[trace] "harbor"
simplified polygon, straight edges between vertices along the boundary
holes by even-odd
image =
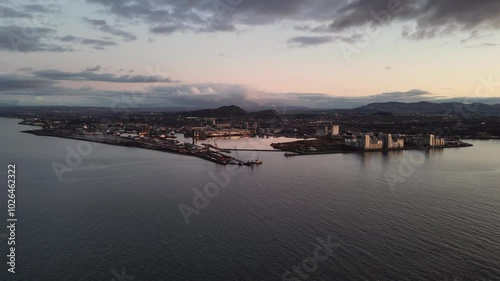
[[[39,129],[35,130],[29,130],[21,132],[41,136],[56,137],[84,141],[127,147],[132,147],[159,151],[164,152],[196,157],[202,159],[221,165],[254,166],[264,164],[260,159],[248,159],[244,160],[240,159],[236,152],[236,158],[228,155],[231,151],[227,149],[222,149],[210,144],[196,144],[193,140],[193,143],[183,142],[170,138],[158,139],[145,138],[139,139],[131,137],[122,137],[110,135],[84,135],[72,134],[64,131]]]

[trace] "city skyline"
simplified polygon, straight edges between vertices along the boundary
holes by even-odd
[[[222,105],[257,106],[276,105],[321,108],[350,108],[374,102],[398,101],[405,102],[428,101],[449,101],[499,103],[500,95],[495,89],[500,81],[497,67],[500,61],[496,53],[499,36],[495,32],[500,26],[500,3],[493,1],[406,1],[402,0],[368,1],[252,1],[248,0],[178,1],[106,1],[102,0],[52,1],[4,1],[0,3],[2,70],[0,74],[0,105],[75,105],[111,107],[133,93],[135,107],[161,106],[170,107],[214,107]]]

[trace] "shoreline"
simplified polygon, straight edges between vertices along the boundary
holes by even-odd
[[[360,154],[378,152],[394,152],[399,151],[430,150],[434,150],[454,148],[461,148],[472,147],[472,144],[465,144],[461,145],[453,146],[431,147],[413,147],[409,148],[389,149],[374,149],[364,150],[342,151],[308,152],[289,150],[277,150],[280,152],[291,153],[291,155],[285,155],[288,156],[306,156],[315,155],[338,154]]]
[[[406,146],[402,148],[388,148],[366,149],[355,148],[342,144],[337,139],[337,142],[325,140],[318,140],[314,141],[305,141],[286,143],[281,143],[271,144],[272,147],[286,153],[285,156],[321,155],[324,154],[344,154],[355,153],[360,154],[376,152],[408,151],[413,150],[433,150],[453,148],[458,148],[471,147],[474,145],[461,141],[457,144],[431,147],[429,146]],[[304,150],[305,146],[317,148],[318,150],[312,151]],[[321,151],[317,147],[323,147]]]
[[[177,150],[171,147],[167,147],[166,145],[156,147],[152,144],[144,143],[129,139],[113,139],[113,136],[108,136],[104,135],[100,137],[98,136],[94,137],[90,136],[66,135],[60,134],[42,129],[37,130],[25,130],[19,132],[45,137],[52,137],[98,143],[115,146],[128,147],[151,150],[187,156],[195,157],[221,165],[229,165],[250,166],[255,164],[250,161],[242,161],[221,153],[211,152],[207,152],[203,153],[186,150]]]
[[[154,144],[142,142],[125,138],[117,138],[107,135],[96,136],[74,135],[66,135],[52,131],[40,129],[34,130],[24,130],[19,132],[35,135],[60,138],[106,144],[116,146],[137,148],[157,151],[195,157],[222,165],[252,165],[250,161],[245,162],[221,153],[211,152],[203,153],[177,149],[163,145],[154,146]],[[432,150],[452,148],[457,148],[472,147],[472,144],[462,142],[458,145],[451,145],[439,147],[409,147],[389,149],[386,148],[365,150],[355,149],[345,146],[339,145],[337,150],[313,152],[279,148],[273,149],[230,149],[220,148],[220,151],[247,151],[283,153],[288,157],[295,156],[303,156],[335,154],[349,154],[353,153],[358,154],[377,152],[407,151],[414,150]],[[276,144],[271,144],[272,147],[280,145],[281,143]]]

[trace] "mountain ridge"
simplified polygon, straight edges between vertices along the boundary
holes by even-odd
[[[418,102],[411,103],[397,102],[385,102],[373,103],[349,110],[352,112],[363,113],[390,112],[388,113],[416,113],[439,114],[454,114],[465,113],[488,114],[500,114],[500,104],[470,103],[453,102],[441,103],[436,103],[425,101]]]

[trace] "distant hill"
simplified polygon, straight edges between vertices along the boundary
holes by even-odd
[[[491,105],[482,103],[471,103],[471,104],[452,102],[454,103],[442,103],[420,102],[412,103],[390,102],[383,103],[374,103],[353,109],[350,112],[365,113],[375,113],[379,112],[396,113],[411,113],[409,112],[417,113],[436,114],[457,113],[455,114],[464,113],[487,114],[493,114],[497,115],[500,114],[500,104]]]
[[[233,105],[229,106],[223,106],[216,109],[206,109],[193,111],[183,112],[182,112],[178,114],[187,117],[204,117],[211,118],[209,117],[218,118],[225,117],[223,118],[232,117],[237,117],[246,115],[248,113],[240,107]]]
[[[192,111],[178,113],[178,114],[186,117],[215,118],[239,118],[241,117],[259,119],[267,119],[274,118],[280,114],[275,110],[265,110],[253,112],[248,112],[241,108],[232,104],[231,106],[223,106],[216,109],[207,109]]]
[[[253,112],[247,114],[245,117],[249,118],[262,119],[267,119],[276,117],[280,115],[276,110],[265,110],[261,111]]]

